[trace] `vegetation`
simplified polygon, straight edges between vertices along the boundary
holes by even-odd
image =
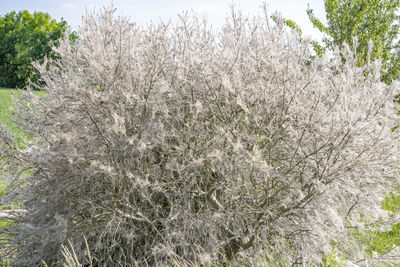
[[[400,5],[400,1],[372,0],[359,0],[355,1],[341,0],[325,0],[325,6],[327,25],[323,25],[321,21],[314,16],[312,9],[308,8],[307,12],[311,21],[315,27],[325,34],[324,43],[324,49],[330,51],[334,49],[343,49],[345,45],[349,45],[355,52],[358,58],[358,65],[369,64],[369,62],[378,59],[382,62],[382,74],[381,78],[384,82],[389,84],[394,80],[398,79],[400,74],[399,70],[400,66],[399,61],[400,55],[398,35],[399,33],[399,23],[400,17],[398,13]],[[382,256],[400,245],[400,223],[395,224],[383,231],[379,230],[368,231],[362,235],[357,230],[349,232],[356,235],[358,240],[363,246],[367,247],[368,255],[371,256],[375,253]],[[397,193],[391,193],[382,203],[384,209],[392,212],[392,217],[398,214],[397,210],[400,206],[400,201]]]
[[[18,12],[13,11],[0,17],[0,87],[4,87],[15,88],[16,86],[21,88],[28,84],[29,79],[35,82],[39,79],[31,63],[33,61],[39,60],[42,61],[44,56],[53,57],[52,47],[58,45],[58,40],[66,29],[67,24],[63,19],[59,22],[51,18],[49,14],[40,12],[35,12],[31,14],[27,11],[22,11]],[[71,39],[75,39],[75,35],[72,35]]]
[[[31,137],[24,148],[14,145],[16,133],[3,126],[0,131],[0,157],[7,160],[7,172],[20,185],[14,193],[27,199],[22,205],[29,213],[17,218],[15,226],[4,229],[12,242],[0,249],[14,252],[13,262],[20,265],[61,264],[68,249],[75,261],[96,265],[135,264],[165,265],[175,263],[207,262],[213,264],[275,262],[311,265],[338,262],[346,264],[359,261],[366,252],[362,247],[352,247],[345,259],[335,253],[336,247],[350,244],[353,240],[346,230],[370,222],[382,221],[390,225],[392,218],[381,210],[381,195],[397,185],[399,160],[398,131],[394,131],[397,107],[392,100],[397,93],[395,84],[389,85],[381,82],[379,60],[361,66],[350,49],[310,61],[310,44],[287,31],[281,20],[271,24],[267,16],[247,19],[233,11],[222,32],[215,33],[197,19],[183,16],[179,25],[161,24],[140,28],[115,15],[110,8],[99,14],[87,14],[79,34],[79,45],[72,46],[67,34],[54,51],[57,57],[35,64],[41,79],[35,88],[30,88],[14,101],[16,127]],[[47,91],[46,98],[37,96],[31,89]],[[18,174],[26,169],[34,171],[21,178]],[[360,234],[373,230],[359,228]]]
[[[272,16],[275,28],[267,29],[261,20],[246,23],[244,18],[234,13],[221,38],[214,35],[194,19],[184,17],[180,26],[155,25],[145,30],[114,17],[111,9],[98,16],[88,15],[81,33],[86,44],[74,50],[68,41],[77,37],[73,34],[61,41],[61,48],[46,48],[46,59],[39,55],[35,68],[28,64],[35,53],[21,51],[20,42],[15,49],[22,53],[14,62],[27,63],[16,76],[27,75],[38,84],[33,88],[48,91],[51,99],[40,99],[30,92],[15,100],[18,112],[11,123],[11,90],[0,89],[0,121],[10,129],[1,129],[2,158],[8,160],[8,176],[30,169],[13,182],[23,186],[17,190],[18,199],[0,207],[0,210],[24,207],[35,216],[0,221],[1,237],[8,240],[0,250],[15,253],[0,265],[50,263],[76,267],[80,264],[172,264],[181,265],[193,263],[255,265],[321,264],[327,266],[370,263],[374,260],[389,262],[400,259],[390,256],[400,244],[400,224],[395,224],[400,204],[399,194],[391,193],[381,203],[378,197],[396,184],[396,174],[380,179],[382,165],[396,171],[395,145],[388,140],[398,136],[396,132],[379,137],[378,130],[386,131],[395,121],[386,108],[374,115],[362,116],[370,108],[390,105],[389,96],[395,94],[394,87],[379,84],[379,79],[390,85],[398,76],[398,46],[395,41],[398,31],[396,11],[400,1],[327,1],[325,5],[329,20],[326,27],[308,10],[309,16],[315,26],[327,35],[323,46],[311,41],[315,54],[301,37],[301,29],[294,21]],[[37,27],[29,28],[24,20],[44,21],[39,16],[51,17],[42,13],[12,13],[0,18],[0,33],[19,15],[25,31],[36,31]],[[59,25],[52,19],[47,31],[62,35],[66,25],[64,21]],[[0,196],[7,194],[8,183],[0,182]],[[266,44],[258,42],[263,34],[273,36]],[[292,35],[283,28],[283,24],[298,31]],[[361,130],[373,135],[357,137]],[[30,34],[31,38],[44,39],[42,35]],[[379,208],[380,204],[390,213],[384,214]],[[334,114],[347,121],[338,123]],[[20,195],[29,196],[22,205]],[[362,174],[368,182],[353,176]],[[327,129],[336,131],[337,136],[327,133]],[[58,38],[48,41],[58,46]],[[368,85],[378,92],[367,92]],[[58,26],[58,30],[50,29],[50,24]],[[267,89],[270,99],[261,93]],[[326,119],[318,115],[326,110]],[[103,31],[92,30],[95,24]],[[296,38],[294,47],[287,45]]]
[[[13,90],[5,88],[0,88],[0,122],[3,123],[8,123],[10,120],[10,116],[11,118],[12,111],[10,108],[12,100],[11,98],[11,94],[13,91]]]
[[[307,12],[311,21],[316,28],[325,34],[324,43],[324,49],[332,50],[337,48],[342,49],[346,44],[356,51],[358,59],[358,65],[364,65],[379,58],[382,62],[382,74],[381,78],[384,82],[388,83],[400,77],[400,44],[398,38],[400,17],[398,11],[400,4],[400,0],[324,0],[325,6],[327,25],[325,25],[313,14],[313,10],[309,8]]]

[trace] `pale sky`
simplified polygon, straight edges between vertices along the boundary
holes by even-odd
[[[89,10],[97,9],[105,5],[107,6],[112,3],[119,13],[130,18],[130,21],[135,22],[140,25],[144,25],[151,22],[158,22],[160,19],[165,20],[172,18],[176,18],[176,15],[184,11],[193,11],[199,15],[206,15],[210,24],[216,27],[222,26],[229,11],[232,0],[96,0],[6,0],[0,0],[0,16],[13,11],[27,10],[31,12],[37,11],[48,12],[50,16],[58,20],[62,17],[71,25],[75,27],[81,24],[81,18],[85,11],[85,7]],[[305,35],[312,36],[313,39],[322,40],[322,35],[315,29],[314,29],[306,14],[307,4],[309,4],[318,18],[325,22],[324,0],[266,0],[269,13],[278,12],[285,18],[290,18],[300,25]],[[255,15],[262,11],[260,6],[263,4],[264,0],[234,0],[233,2],[242,10],[244,14]]]

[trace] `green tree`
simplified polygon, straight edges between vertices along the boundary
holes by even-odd
[[[299,36],[299,39],[302,40],[303,32],[302,28],[293,20],[284,18],[283,17],[279,17],[275,14],[271,16],[271,19],[276,23],[278,23],[279,19],[281,19],[285,26],[297,31]],[[314,54],[310,56],[309,61],[310,62],[317,57],[321,57],[322,56],[324,52],[324,48],[317,41],[313,40],[311,42]]]
[[[400,0],[325,0],[325,6],[327,25],[323,24],[320,19],[316,18],[311,8],[308,8],[307,13],[311,21],[316,28],[326,35],[323,48],[331,50],[338,46],[342,48],[346,42],[353,49],[355,49],[359,59],[358,64],[361,65],[381,57],[382,63],[382,80],[389,84],[393,79],[397,79],[400,75],[400,43],[396,38],[399,31],[399,23],[400,17],[396,12],[400,5]],[[357,38],[357,42],[352,44],[355,37]]]
[[[49,57],[54,57],[51,47],[58,45],[58,40],[63,34],[66,28],[67,24],[63,19],[59,22],[51,18],[48,13],[36,12],[31,14],[27,11],[16,12],[14,11],[0,17],[0,87],[24,87],[30,78],[34,83],[38,79],[37,74],[31,64],[32,61],[43,59],[45,55]]]

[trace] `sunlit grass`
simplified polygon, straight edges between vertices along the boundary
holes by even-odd
[[[18,90],[14,89],[4,88],[0,88],[0,124],[5,125],[13,131],[21,140],[28,137],[24,133],[17,129],[11,119],[13,110],[12,99],[12,95],[14,92],[17,96],[19,94]],[[0,210],[7,210],[16,209],[20,208],[20,204],[14,202],[7,204],[0,206]],[[0,180],[0,197],[6,196],[8,192],[7,191],[8,183]],[[10,227],[15,226],[15,223],[11,220],[0,220],[0,230],[6,227]],[[7,267],[14,266],[8,260],[4,259],[2,253],[0,253],[0,267]],[[7,242],[8,237],[5,233],[1,233],[0,238],[1,242]]]
[[[16,89],[4,88],[0,88],[0,124],[6,125],[10,129],[15,133],[16,141],[17,146],[22,147],[26,146],[24,144],[25,140],[32,140],[29,136],[17,128],[15,124],[12,120],[12,116],[14,109],[12,102],[12,95],[20,96],[20,91]],[[36,93],[41,96],[45,96],[45,92],[36,91]]]
[[[13,91],[17,91],[13,89],[1,88],[0,89],[0,122],[3,123],[9,123],[10,121],[10,119],[9,119],[12,113],[11,106],[11,95]]]

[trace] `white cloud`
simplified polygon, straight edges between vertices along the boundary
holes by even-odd
[[[76,6],[74,4],[68,3],[64,3],[64,5],[63,3],[61,7],[64,8],[73,8]]]

